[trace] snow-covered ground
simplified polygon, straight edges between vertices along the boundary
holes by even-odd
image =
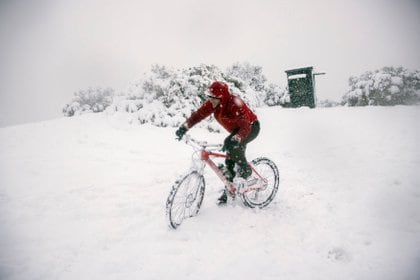
[[[248,148],[248,157],[267,156],[278,164],[281,178],[279,192],[271,205],[263,210],[247,209],[235,204],[222,208],[214,205],[222,184],[208,171],[206,175],[207,188],[201,212],[197,217],[185,221],[177,231],[168,228],[165,218],[165,203],[172,184],[190,165],[191,147],[175,140],[174,129],[149,126],[130,125],[126,115],[93,114],[4,128],[0,130],[0,279],[271,279],[420,279],[420,131],[419,127],[420,107],[399,107],[387,107],[304,109],[265,108],[257,111],[262,124],[262,133]],[[199,128],[190,132],[197,138],[221,141],[226,134],[210,134]]]

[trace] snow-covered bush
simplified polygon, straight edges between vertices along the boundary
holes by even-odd
[[[70,116],[93,112],[102,112],[112,103],[114,94],[114,90],[111,88],[106,88],[104,89],[100,87],[94,88],[89,87],[88,89],[79,91],[74,93],[74,97],[72,101],[64,106],[63,111],[64,116]]]
[[[330,107],[335,107],[340,105],[340,103],[336,101],[328,99],[325,99],[321,100],[317,100],[317,107],[325,108]]]
[[[271,106],[282,105],[288,102],[289,96],[287,90],[273,84],[268,84],[261,67],[246,63],[236,63],[223,72],[217,66],[204,64],[186,69],[174,69],[159,65],[152,65],[151,69],[141,77],[129,84],[126,90],[118,95],[105,95],[106,91],[96,90],[79,91],[73,101],[62,110],[67,117],[84,112],[98,111],[97,103],[102,104],[101,110],[106,108],[107,113],[121,112],[132,114],[130,119],[134,119],[141,123],[150,123],[157,126],[164,127],[168,126],[175,127],[181,125],[190,114],[198,108],[206,99],[207,90],[211,83],[217,80],[227,83],[232,93],[240,96],[252,108],[266,105]],[[220,126],[210,118],[202,122],[199,126],[206,127],[211,131],[220,131]]]
[[[420,103],[420,71],[410,71],[401,67],[385,67],[379,70],[366,72],[358,77],[350,77],[349,82],[350,90],[343,96],[342,104],[349,106],[355,106],[378,105],[384,106],[399,105],[408,105]]]
[[[246,102],[252,106],[257,107],[262,106],[265,98],[265,84],[267,80],[265,76],[262,73],[262,67],[258,66],[254,66],[247,62],[242,63],[236,63],[226,69],[225,76],[228,83],[234,86],[229,86],[233,92],[237,88],[241,93],[252,92],[252,94],[240,94],[244,100]]]
[[[286,92],[279,87],[272,84],[267,84],[266,79],[262,74],[261,67],[253,66],[248,63],[237,63],[223,72],[215,65],[208,65],[204,64],[186,69],[173,69],[158,65],[152,65],[150,72],[144,74],[144,76],[130,84],[127,89],[125,98],[116,99],[108,110],[128,112],[136,114],[139,123],[150,123],[154,125],[163,127],[170,126],[174,127],[178,126],[207,99],[206,96],[209,85],[215,80],[222,81],[228,84],[231,91],[245,100],[251,107],[255,108],[267,104],[271,106],[282,104]],[[213,131],[219,130],[220,126],[210,118],[199,125]],[[279,95],[276,100],[274,95]]]
[[[276,106],[283,105],[291,100],[290,99],[287,89],[281,87],[277,85],[267,82],[267,78],[262,74],[262,67],[252,65],[246,61],[242,63],[236,63],[227,68],[225,76],[226,80],[241,92],[245,94],[238,94],[252,107],[260,107],[265,105],[272,106]]]
[[[289,103],[290,103],[290,96],[287,88],[283,88],[275,84],[270,83],[269,85],[265,87],[265,96],[264,103],[269,106],[283,106]]]
[[[210,83],[215,80],[223,80],[221,71],[216,66],[201,65],[197,67],[193,67],[183,70],[170,69],[164,66],[153,65],[150,72],[146,73],[142,78],[135,81],[128,86],[126,93],[126,98],[120,98],[115,100],[108,110],[121,111],[137,114],[137,118],[140,123],[150,123],[154,125],[162,127],[171,126],[179,126],[192,111],[198,108],[205,99],[205,94]],[[210,126],[209,130],[217,130],[217,128]],[[209,126],[209,121],[206,125]]]

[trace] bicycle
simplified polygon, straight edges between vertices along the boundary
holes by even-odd
[[[218,144],[211,144],[193,139],[190,135],[184,135],[184,142],[192,147],[194,151],[192,168],[184,175],[174,183],[166,202],[166,214],[170,228],[176,229],[182,223],[184,219],[196,216],[199,211],[204,198],[205,188],[205,182],[203,174],[206,164],[210,167],[225,185],[231,198],[235,199],[238,195],[245,206],[251,208],[263,208],[270,204],[274,198],[277,192],[279,184],[279,172],[277,167],[274,162],[267,158],[263,157],[257,158],[248,163],[252,170],[252,174],[247,180],[240,178],[235,178],[233,182],[229,181],[221,170],[211,158],[229,158],[226,154],[221,152],[222,145]]]

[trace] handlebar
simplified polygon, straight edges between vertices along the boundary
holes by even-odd
[[[199,149],[197,150],[204,149],[217,150],[221,150],[223,146],[222,144],[211,144],[206,141],[200,141],[193,139],[190,135],[186,134],[183,139],[183,141],[187,144],[191,146],[195,149]]]

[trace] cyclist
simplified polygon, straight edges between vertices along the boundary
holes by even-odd
[[[176,135],[180,141],[185,133],[193,126],[209,116],[213,113],[215,118],[230,134],[225,138],[222,150],[226,151],[229,158],[225,160],[225,163],[227,171],[225,175],[231,182],[236,175],[234,168],[236,163],[239,168],[237,169],[239,177],[246,179],[251,175],[252,171],[248,164],[245,155],[247,144],[253,140],[258,136],[260,129],[260,125],[256,115],[245,103],[241,98],[230,93],[228,85],[222,82],[216,81],[210,84],[208,98],[197,111],[193,112],[189,118],[176,130]],[[225,187],[222,195],[218,200],[218,204],[225,204],[227,201],[227,191]]]

